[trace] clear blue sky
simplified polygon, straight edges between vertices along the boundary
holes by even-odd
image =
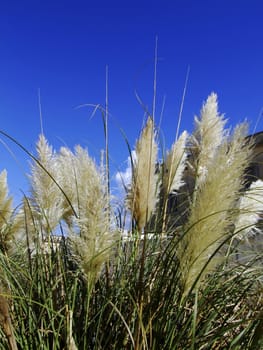
[[[122,126],[133,146],[141,128],[144,112],[134,96],[136,89],[145,105],[152,109],[155,38],[158,35],[158,52],[156,118],[158,122],[164,95],[166,99],[162,127],[168,147],[175,135],[182,92],[188,65],[190,69],[181,129],[192,130],[194,115],[199,113],[202,103],[212,91],[218,93],[220,111],[225,113],[232,126],[246,118],[250,121],[252,132],[263,105],[263,0],[218,0],[102,1],[56,0],[22,1],[1,1],[0,8],[0,128],[14,137],[30,150],[34,150],[34,145],[40,131],[38,103],[38,91],[40,87],[44,132],[56,149],[64,143],[71,147],[78,143],[88,147],[90,154],[97,157],[104,144],[102,121],[98,112],[90,121],[92,109],[88,108],[75,109],[81,104],[105,104],[105,66],[109,66],[109,80],[110,144],[111,156],[117,165],[124,163],[128,153],[119,129]],[[0,169],[7,168],[11,190],[16,196],[20,188],[24,186],[22,171],[4,147],[0,145]],[[25,171],[27,157],[8,142]],[[262,118],[257,127],[257,131],[263,130]]]

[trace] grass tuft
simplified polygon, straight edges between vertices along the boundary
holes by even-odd
[[[132,166],[131,184],[123,184],[128,196],[115,213],[110,194],[109,154],[106,155],[106,165],[98,166],[85,149],[78,145],[74,150],[64,147],[55,152],[42,133],[38,139],[35,157],[17,141],[3,132],[0,133],[19,146],[31,158],[31,172],[28,177],[30,194],[24,197],[20,206],[14,210],[8,190],[6,170],[0,173],[0,350],[49,349],[87,350],[170,349],[263,349],[262,305],[263,301],[262,268],[262,251],[253,248],[262,234],[260,223],[262,211],[262,180],[248,184],[246,172],[253,155],[253,146],[247,139],[247,129],[245,124],[238,125],[232,133],[225,129],[226,120],[218,111],[217,95],[211,94],[202,107],[193,136],[183,132],[174,142],[169,152],[163,151],[163,159],[158,158],[158,137],[153,119],[149,116],[133,151],[126,139]],[[104,120],[107,153],[108,149],[108,121]],[[131,223],[127,233],[126,214],[126,210],[130,211]]]

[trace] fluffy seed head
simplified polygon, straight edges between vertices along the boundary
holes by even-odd
[[[73,250],[89,280],[93,280],[97,278],[105,261],[106,261],[111,253],[110,248],[114,242],[115,238],[115,232],[110,223],[110,219],[109,206],[104,173],[98,169],[95,163],[89,156],[87,151],[81,147],[77,146],[74,153],[65,147],[60,150],[59,161],[61,171],[60,174],[60,182],[77,216],[74,216],[67,200],[63,202],[64,210],[64,219],[68,224],[70,237],[72,244]]]
[[[131,211],[140,231],[144,228],[155,208],[158,192],[157,184],[158,176],[156,173],[157,151],[158,153],[157,143],[155,139],[154,124],[152,118],[148,117],[146,125],[142,131],[140,138],[137,142],[136,147],[136,158],[133,162],[133,168],[131,188],[130,189],[127,198],[127,206]]]
[[[164,191],[167,195],[173,191],[177,191],[184,184],[183,177],[183,173],[184,173],[187,154],[185,150],[186,142],[188,135],[186,131],[184,131],[176,142],[172,146],[171,150],[167,153],[166,158],[164,162],[164,170],[165,168],[163,179],[163,185]]]
[[[222,144],[226,135],[224,128],[227,121],[223,115],[218,114],[218,108],[217,95],[213,92],[208,98],[206,102],[203,106],[201,110],[201,114],[200,118],[195,117],[195,131],[192,138],[192,148],[195,155],[195,162],[194,166],[196,179],[196,186],[201,186],[205,180],[207,175],[207,168],[209,167],[209,163],[212,162],[217,151],[219,146]]]
[[[185,233],[180,243],[179,252],[179,257],[182,268],[182,274],[184,282],[184,293],[187,294],[199,276],[198,284],[202,280],[207,272],[212,270],[218,262],[215,258],[209,260],[221,243],[230,235],[229,228],[233,223],[234,216],[233,210],[239,197],[240,190],[243,184],[243,178],[245,170],[249,163],[251,152],[250,146],[245,144],[244,139],[245,135],[241,136],[245,129],[243,125],[237,127],[235,131],[232,139],[227,142],[223,138],[221,144],[217,143],[217,149],[213,151],[213,158],[211,153],[204,164],[207,170],[205,182],[196,188],[195,195],[195,200],[192,204],[188,221],[185,228]],[[214,135],[214,129],[207,129],[207,133]],[[211,135],[206,135],[206,138],[212,140]],[[205,266],[205,271],[201,272]]]
[[[34,162],[31,166],[31,175],[29,176],[31,188],[31,206],[35,216],[37,217],[45,233],[48,234],[56,228],[62,216],[63,209],[62,207],[63,195],[54,180],[57,176],[58,170],[57,155],[47,141],[43,134],[41,134],[37,143],[37,158],[40,163]]]

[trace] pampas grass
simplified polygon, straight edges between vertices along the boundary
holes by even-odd
[[[136,156],[133,162],[133,167],[132,180],[127,199],[127,207],[131,210],[132,216],[136,223],[140,232],[145,228],[146,224],[154,210],[157,202],[158,192],[157,184],[158,176],[156,173],[157,157],[157,144],[155,138],[153,118],[149,117],[139,139],[136,144],[135,152]]]
[[[12,198],[13,197],[9,196],[7,182],[7,174],[6,170],[3,170],[0,175],[0,248],[1,254],[10,254],[11,249],[14,244],[13,242],[15,238],[16,229],[18,228],[14,223],[12,219],[13,214],[12,203]],[[3,330],[8,341],[9,346],[11,350],[17,350],[17,346],[15,336],[14,336],[12,320],[10,314],[9,308],[10,308],[8,297],[10,296],[10,293],[8,285],[8,281],[5,280],[5,275],[1,268],[0,271],[0,293],[4,295],[0,295],[0,324]]]
[[[171,150],[167,152],[166,157],[164,161],[164,169],[165,167],[163,182],[162,182],[165,193],[169,194],[177,191],[182,187],[184,183],[183,178],[187,156],[186,149],[186,144],[188,135],[186,131],[184,131],[177,141],[172,145]]]
[[[196,127],[193,136],[183,132],[168,152],[163,151],[164,159],[158,159],[158,139],[153,118],[148,117],[133,153],[129,145],[132,172],[125,205],[130,212],[132,222],[128,228],[128,232],[124,232],[122,211],[114,212],[109,191],[109,164],[98,166],[85,149],[77,145],[74,150],[62,147],[56,152],[41,133],[36,146],[36,157],[6,134],[2,134],[14,142],[31,157],[31,172],[29,176],[29,197],[25,194],[19,209],[14,211],[8,191],[5,170],[0,175],[0,229],[1,237],[0,270],[1,281],[0,298],[0,349],[85,349],[89,350],[168,349],[261,349],[263,345],[262,332],[262,302],[263,298],[262,267],[258,262],[263,257],[255,253],[252,258],[243,250],[245,261],[236,259],[236,243],[250,237],[250,229],[257,230],[261,211],[262,183],[259,179],[246,190],[245,173],[254,151],[247,139],[247,129],[245,124],[238,125],[232,133],[225,129],[226,120],[218,111],[217,95],[212,93],[201,109],[200,118],[195,118]],[[178,208],[178,197],[185,199],[182,208]]]
[[[187,157],[186,146],[188,135],[186,131],[184,131],[177,141],[172,145],[171,150],[167,152],[163,163],[162,186],[162,192],[163,200],[161,204],[163,205],[163,222],[162,233],[166,232],[167,216],[167,209],[168,205],[169,195],[176,194],[179,190],[184,184],[183,176],[185,171]]]
[[[14,226],[12,202],[13,201],[11,196],[9,196],[9,192],[7,182],[7,171],[3,170],[0,174],[0,248],[2,252],[8,252],[13,242],[17,227]]]
[[[97,278],[102,266],[110,255],[110,247],[117,238],[117,230],[109,220],[109,213],[110,209],[108,201],[106,178],[104,172],[97,168],[96,164],[89,156],[86,150],[79,146],[77,146],[74,153],[63,147],[60,151],[59,163],[60,173],[60,182],[78,216],[74,216],[69,207],[67,201],[63,201],[64,209],[63,217],[68,224],[70,237],[73,249],[77,255],[83,268],[87,275],[91,275]]]
[[[31,183],[31,194],[30,205],[32,210],[34,210],[34,217],[39,216],[38,222],[41,222],[41,228],[46,236],[50,234],[55,230],[59,223],[63,212],[62,203],[63,197],[60,190],[52,177],[56,177],[58,170],[58,159],[57,155],[49,145],[44,135],[41,134],[36,146],[38,163],[34,161],[31,166],[30,185]],[[41,163],[42,167],[39,167]],[[43,169],[44,166],[45,172]]]
[[[70,240],[73,253],[80,263],[87,276],[92,279],[97,277],[103,264],[107,259],[110,254],[110,247],[116,238],[115,234],[117,230],[113,230],[109,218],[109,204],[107,198],[107,190],[104,172],[96,166],[95,162],[90,158],[87,151],[80,146],[76,146],[74,153],[66,147],[62,147],[57,154],[48,144],[43,134],[41,135],[37,144],[38,163],[34,162],[31,168],[31,174],[30,179],[32,196],[29,202],[30,207],[33,211],[32,214],[37,223],[41,222],[40,232],[51,233],[61,225],[63,221],[66,223],[63,234],[67,236]]]
[[[201,112],[201,117],[197,124],[197,129],[195,134],[200,135],[199,141],[194,137],[195,143],[198,147],[197,159],[191,160],[197,165],[196,182],[188,221],[185,226],[185,231],[179,245],[179,258],[182,268],[182,276],[184,283],[184,293],[187,294],[194,285],[197,280],[200,283],[204,274],[211,270],[218,263],[217,258],[213,256],[222,243],[231,236],[230,228],[233,223],[233,210],[239,197],[244,181],[244,177],[245,169],[248,167],[251,154],[251,146],[241,141],[247,134],[242,134],[245,130],[244,125],[237,126],[231,138],[224,136],[228,134],[223,129],[224,122],[218,113],[217,108],[216,97],[213,93],[208,99]],[[213,139],[215,139],[213,144],[211,144]]]
[[[205,180],[210,163],[214,161],[214,158],[217,152],[218,147],[222,144],[224,139],[226,135],[226,131],[224,127],[226,123],[224,116],[219,114],[218,111],[217,95],[213,92],[207,99],[206,103],[203,105],[200,118],[195,117],[195,130],[192,136],[191,140],[192,144],[191,148],[193,152],[197,154],[193,159],[192,169],[194,170],[194,174],[196,183],[196,188],[201,186]]]

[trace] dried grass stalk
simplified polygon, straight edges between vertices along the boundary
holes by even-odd
[[[4,332],[8,342],[9,348],[11,350],[18,350],[18,349],[13,329],[13,327],[10,315],[8,302],[6,298],[0,295],[0,324]]]

